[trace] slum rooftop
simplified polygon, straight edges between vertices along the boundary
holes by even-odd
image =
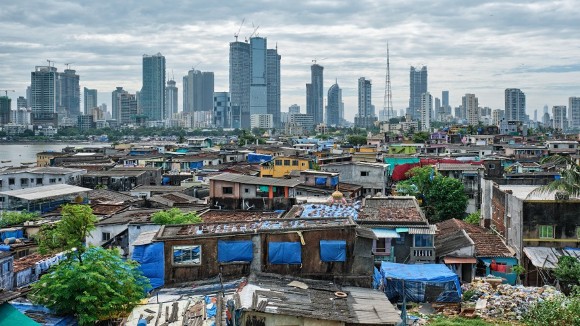
[[[224,174],[217,175],[210,178],[210,180],[231,182],[236,183],[248,184],[259,185],[267,185],[278,186],[295,187],[303,182],[299,180],[286,179],[268,178],[264,178],[244,175],[229,173],[222,173]]]
[[[342,219],[296,219],[292,220],[284,219],[278,219],[255,221],[244,221],[225,223],[204,223],[185,225],[167,225],[162,227],[157,236],[158,240],[177,238],[203,237],[216,235],[231,234],[239,234],[263,232],[274,232],[278,231],[285,232],[292,230],[319,229],[338,227],[357,226],[352,220],[346,218]]]
[[[209,210],[200,214],[200,217],[203,219],[204,223],[225,222],[250,221],[260,220],[267,219],[272,219],[280,217],[280,212],[256,211],[243,211],[235,210],[237,211],[221,210]]]
[[[57,184],[55,185],[43,186],[0,192],[0,195],[19,198],[25,200],[34,200],[57,197],[59,196],[75,194],[81,193],[85,193],[93,189],[86,188],[65,184]]]
[[[366,198],[361,209],[361,212],[359,212],[357,221],[362,222],[389,222],[395,224],[416,224],[427,225],[428,223],[415,198],[410,196],[390,196],[388,197],[378,197]]]

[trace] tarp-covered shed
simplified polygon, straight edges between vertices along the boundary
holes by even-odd
[[[446,266],[442,264],[402,264],[387,262],[382,262],[380,272],[383,279],[384,289],[387,296],[391,301],[397,301],[402,300],[404,293],[406,296],[406,300],[416,302],[461,302],[461,289],[458,276]]]
[[[143,232],[133,244],[134,246],[134,250],[131,258],[140,264],[139,268],[143,273],[144,276],[148,278],[153,289],[159,288],[164,285],[164,242],[151,242],[156,232],[155,230],[151,232]]]

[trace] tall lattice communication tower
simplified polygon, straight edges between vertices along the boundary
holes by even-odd
[[[386,76],[385,83],[384,104],[383,111],[380,118],[381,121],[388,121],[396,116],[393,109],[392,100],[391,82],[390,77],[390,67],[389,50],[389,46],[387,41],[387,57]]]

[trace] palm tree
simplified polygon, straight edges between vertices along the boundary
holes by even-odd
[[[580,197],[580,166],[569,156],[554,155],[554,156],[547,157],[541,160],[541,164],[552,163],[557,166],[560,165],[566,165],[565,169],[561,170],[561,177],[549,183],[534,190],[531,194],[545,194],[558,191],[567,193],[572,197]]]

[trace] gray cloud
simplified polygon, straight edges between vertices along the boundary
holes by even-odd
[[[258,24],[258,34],[267,37],[270,47],[277,45],[282,58],[282,110],[294,103],[305,106],[305,83],[309,81],[311,60],[317,57],[325,68],[325,89],[337,78],[342,88],[348,117],[352,118],[356,109],[356,85],[358,77],[365,76],[373,81],[373,102],[378,109],[383,106],[386,42],[390,44],[393,99],[396,110],[405,108],[408,101],[408,66],[424,64],[429,67],[429,89],[435,97],[444,89],[450,90],[452,105],[458,105],[464,93],[475,92],[482,105],[500,109],[503,104],[503,88],[520,87],[527,93],[529,110],[567,102],[567,97],[580,95],[579,35],[580,27],[577,21],[580,11],[575,1],[411,1],[265,1],[229,1],[223,4],[206,1],[116,1],[106,0],[85,2],[56,0],[43,0],[3,4],[0,16],[4,28],[0,29],[0,88],[18,89],[17,95],[23,95],[35,65],[46,65],[46,59],[55,60],[60,70],[69,61],[81,76],[81,86],[99,89],[99,102],[110,102],[109,92],[119,85],[133,92],[141,87],[141,55],[162,52],[167,58],[168,75],[172,70],[180,88],[182,76],[195,64],[201,70],[215,71],[217,91],[228,89],[228,49],[243,17],[247,20],[239,37],[246,38]]]

